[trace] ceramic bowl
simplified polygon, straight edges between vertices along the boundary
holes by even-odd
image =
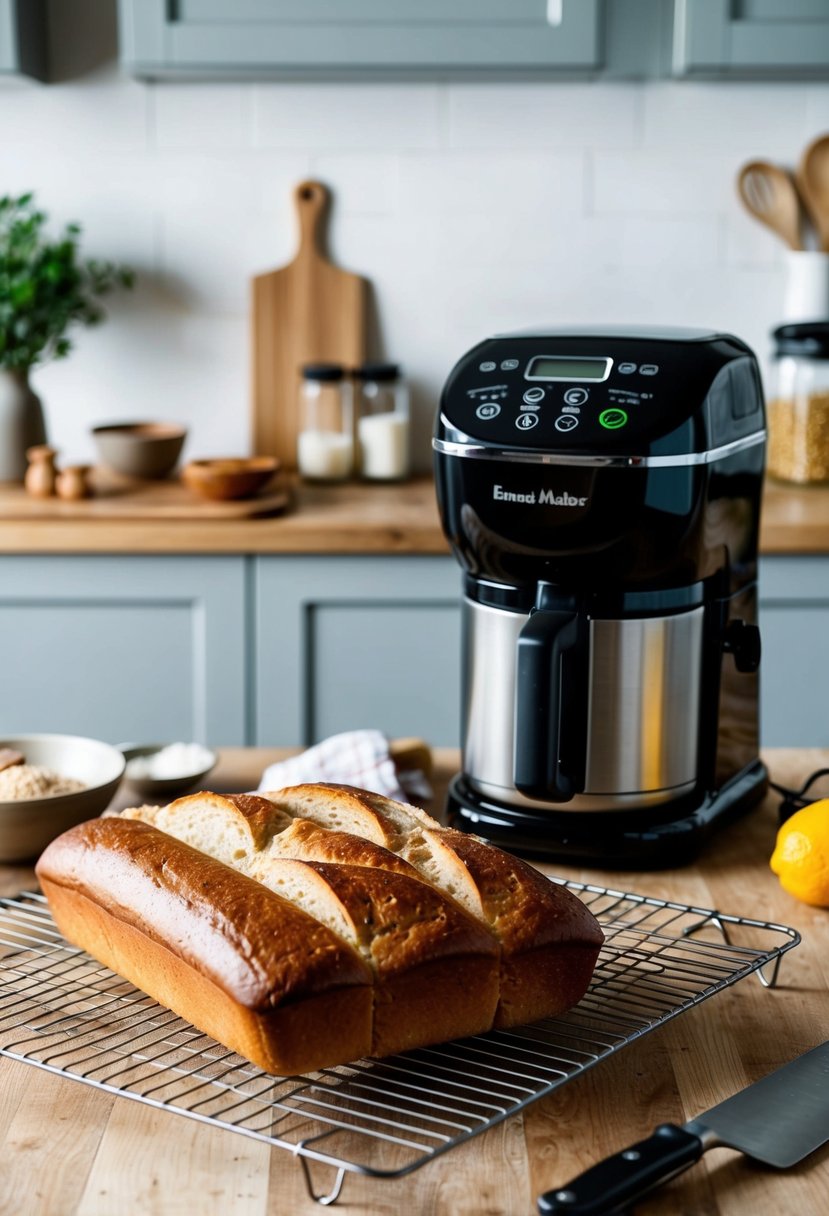
[[[148,479],[160,479],[165,477],[176,467],[187,433],[186,428],[177,424],[158,422],[133,422],[129,423],[111,424],[94,427],[92,432],[101,462],[113,470],[126,476]]]
[[[182,469],[182,479],[187,487],[196,494],[211,500],[225,500],[252,498],[271,480],[281,465],[275,457],[259,456],[245,459],[227,458],[191,461]]]
[[[178,796],[195,787],[204,780],[214,768],[217,761],[216,753],[210,752],[211,762],[197,771],[181,776],[168,778],[134,777],[126,772],[124,781],[125,787],[143,799],[166,801]],[[128,767],[130,761],[138,757],[148,757],[160,751],[167,745],[158,743],[140,746],[124,746],[121,750]]]
[[[45,768],[85,783],[86,788],[78,792],[14,801],[0,801],[0,863],[17,862],[36,858],[50,841],[75,824],[99,816],[110,803],[123,777],[126,762],[120,750],[100,741],[82,737],[52,734],[31,734],[0,738],[0,747],[7,747],[22,753],[27,764]]]

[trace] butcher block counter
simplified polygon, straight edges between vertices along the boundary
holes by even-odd
[[[766,865],[776,829],[776,797],[718,835],[696,863],[678,871],[622,873],[555,867],[555,872],[584,881],[797,928],[803,943],[783,956],[777,986],[767,990],[753,974],[627,1046],[520,1113],[403,1178],[388,1181],[347,1175],[338,1206],[345,1214],[426,1213],[442,1216],[531,1216],[538,1193],[562,1184],[598,1158],[648,1134],[659,1121],[684,1122],[829,1036],[829,912],[803,906],[783,892]],[[0,1057],[0,1212],[16,1216],[179,1216],[278,1216],[319,1211],[306,1192],[301,1165],[285,1150],[121,1097]],[[729,1149],[715,1149],[688,1172],[635,1209],[637,1213],[775,1216],[829,1211],[829,1150],[820,1150],[797,1168],[780,1173],[751,1163]],[[211,788],[228,791],[254,788],[264,766],[285,753],[262,749],[227,749],[211,779]],[[776,750],[765,755],[774,779],[797,785],[814,769],[829,764],[829,752]],[[0,867],[0,891],[10,894],[33,886],[33,871],[25,867]],[[439,750],[435,785],[438,808],[458,754]]]
[[[176,508],[192,507],[189,519],[171,513],[171,483],[138,485],[125,497],[74,503],[28,501],[21,487],[0,485],[0,553],[128,553],[135,554],[196,553],[299,554],[447,554],[448,546],[440,527],[432,479],[424,476],[399,485],[288,485],[291,504],[286,512],[272,517],[217,519],[214,506],[203,512],[182,488]],[[761,529],[761,551],[768,554],[829,553],[829,486],[796,487],[767,483]],[[147,515],[139,515],[142,503]]]

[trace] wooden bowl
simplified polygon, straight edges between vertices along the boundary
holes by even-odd
[[[186,428],[177,424],[156,422],[137,422],[94,426],[92,433],[102,463],[119,473],[133,477],[149,479],[160,479],[166,477],[173,469],[178,461],[187,433]]]
[[[273,478],[280,466],[279,460],[268,455],[249,458],[222,458],[191,461],[183,468],[181,476],[185,485],[196,494],[211,500],[225,500],[252,498]]]

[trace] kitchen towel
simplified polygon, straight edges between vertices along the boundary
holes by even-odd
[[[432,791],[424,775],[420,770],[398,771],[389,751],[389,740],[380,730],[362,729],[332,736],[298,755],[269,766],[263,774],[258,788],[261,792],[309,782],[328,782],[356,786],[404,802],[419,798],[430,798]]]

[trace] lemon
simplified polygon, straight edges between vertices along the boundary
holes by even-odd
[[[829,797],[812,804],[798,811],[782,824],[777,834],[776,845],[770,861],[771,869],[779,878],[784,889],[802,901],[815,906],[829,907]]]

